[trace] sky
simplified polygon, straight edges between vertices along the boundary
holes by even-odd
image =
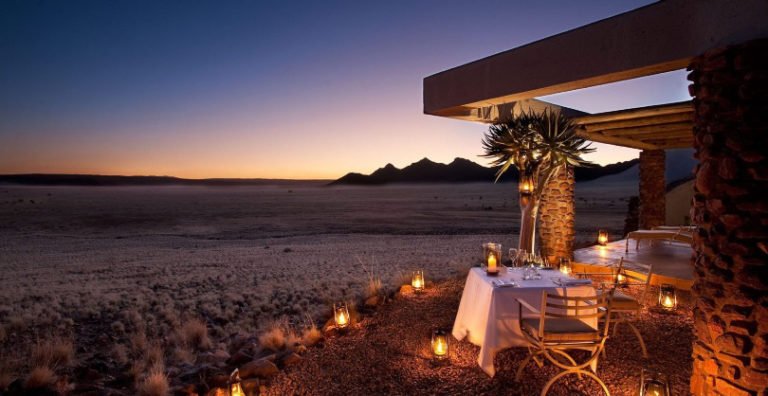
[[[0,3],[0,173],[62,173],[164,175],[192,178],[227,177],[262,178],[333,179],[351,171],[368,173],[390,162],[400,168],[426,157],[445,164],[460,156],[484,164],[480,141],[488,126],[422,114],[422,80],[431,74],[646,5],[650,1],[624,0],[514,2],[490,0],[475,4],[450,0],[372,1],[101,1],[5,0]],[[689,99],[684,70],[654,76],[541,98],[592,113]],[[603,164],[635,158],[638,151],[597,144],[598,151],[586,159]]]

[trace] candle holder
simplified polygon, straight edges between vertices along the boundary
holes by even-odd
[[[348,308],[345,302],[334,304],[333,311],[334,315],[334,319],[337,329],[345,329],[349,325],[351,320],[349,313]]]
[[[424,272],[423,270],[415,270],[412,275],[411,285],[413,288],[414,292],[419,293],[423,292],[425,287],[425,283]]]
[[[229,381],[229,396],[245,396],[245,392],[243,391],[241,383],[241,379],[239,376],[239,369],[235,369],[230,376]]]
[[[487,275],[492,276],[498,275],[502,257],[502,244],[489,242],[482,245],[483,249],[483,261],[486,265],[486,271]]]
[[[598,234],[597,240],[598,244],[602,246],[606,246],[609,240],[608,235],[608,231],[603,229],[599,229]]]
[[[669,396],[671,395],[668,376],[663,376],[659,373],[651,372],[643,368],[641,371],[639,396]]]
[[[449,348],[449,344],[448,335],[446,331],[441,329],[433,330],[431,341],[431,347],[434,359],[438,361],[444,361],[448,356]]]
[[[534,186],[534,182],[532,177],[528,175],[521,175],[518,184],[518,189],[521,196],[528,197],[533,194]]]
[[[672,311],[676,309],[677,305],[677,301],[676,290],[674,285],[668,284],[661,284],[660,288],[658,304],[661,308],[668,311]]]

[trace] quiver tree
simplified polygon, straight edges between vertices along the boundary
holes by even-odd
[[[570,119],[558,112],[549,110],[538,113],[531,110],[490,126],[482,141],[484,156],[492,159],[492,165],[498,167],[495,182],[512,166],[518,170],[520,181],[526,180],[532,183],[530,191],[520,191],[521,222],[519,240],[519,248],[534,253],[536,224],[540,200],[547,182],[563,167],[589,165],[588,161],[583,160],[581,156],[594,150],[587,141],[576,134],[576,126]]]

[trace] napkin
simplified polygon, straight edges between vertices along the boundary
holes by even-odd
[[[511,281],[497,280],[493,280],[492,283],[495,287],[516,287],[517,285],[514,281],[510,280]]]
[[[560,279],[559,283],[564,286],[571,286],[588,285],[592,284],[592,280],[590,279]]]

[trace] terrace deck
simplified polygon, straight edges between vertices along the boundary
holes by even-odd
[[[635,250],[633,242],[628,252],[625,251],[627,241],[624,239],[610,242],[605,246],[597,245],[580,249],[574,251],[575,271],[598,272],[608,272],[610,268],[616,265],[621,257],[624,257],[624,269],[646,275],[649,266],[653,264],[654,276],[651,284],[671,283],[679,288],[689,290],[692,283],[693,277],[693,266],[691,262],[692,250],[691,246],[685,243],[666,241],[643,241],[639,249]]]

